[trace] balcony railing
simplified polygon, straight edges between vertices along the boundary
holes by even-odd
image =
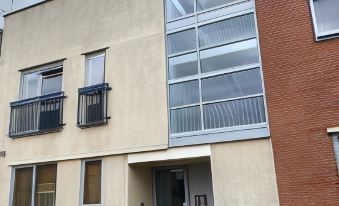
[[[95,126],[102,125],[107,123],[107,121],[110,117],[107,116],[107,91],[111,90],[107,82],[103,84],[100,84],[92,86],[81,88],[78,91],[79,95],[78,96],[78,108],[77,127],[83,128]]]
[[[63,123],[63,100],[65,97],[63,92],[56,93],[23,100],[18,101],[10,103],[11,110],[10,119],[9,136],[13,138],[17,137],[49,132],[56,131],[60,130],[64,124]]]

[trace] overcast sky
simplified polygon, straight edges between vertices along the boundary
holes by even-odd
[[[20,9],[25,7],[39,2],[43,0],[41,0],[0,0],[0,29],[4,28],[3,27],[3,20],[2,16],[4,15],[4,12],[8,12],[12,10],[11,9],[15,10]],[[13,7],[12,5],[12,1],[13,1]]]

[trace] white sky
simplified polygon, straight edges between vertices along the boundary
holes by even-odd
[[[11,10],[11,9],[15,10],[20,9],[25,7],[39,2],[44,0],[42,0],[0,0],[0,29],[4,28],[3,27],[3,17],[2,17],[4,13],[2,10],[3,10],[6,12],[12,11]],[[12,1],[13,1],[13,8],[12,5]]]

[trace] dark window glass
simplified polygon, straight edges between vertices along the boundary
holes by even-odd
[[[63,91],[62,90],[62,68],[60,69],[58,69],[42,73],[42,84],[41,95],[45,95],[54,93]]]

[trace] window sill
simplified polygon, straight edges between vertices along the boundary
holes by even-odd
[[[206,131],[193,132],[181,134],[170,135],[169,143],[169,147],[173,147],[191,145],[207,144],[210,143],[227,142],[245,140],[263,138],[269,137],[270,135],[267,123],[263,123],[259,124],[240,126],[229,128],[218,129]]]
[[[335,30],[327,32],[317,33],[316,36],[316,41],[320,42],[321,41],[328,40],[336,38],[339,38],[339,29]]]

